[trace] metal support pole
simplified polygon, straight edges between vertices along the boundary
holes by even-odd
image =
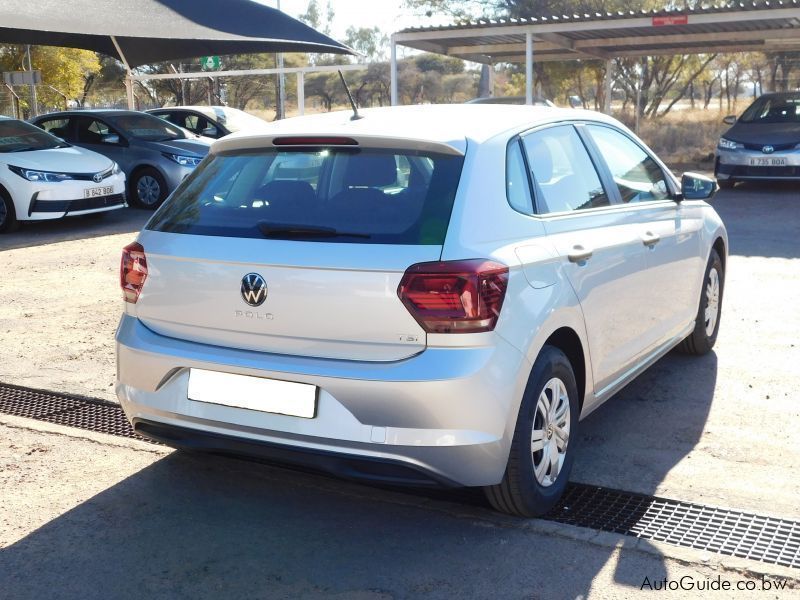
[[[637,136],[639,135],[640,121],[640,113],[641,97],[643,81],[643,61],[647,59],[643,59],[639,70],[636,87],[636,91],[635,122],[635,132]]]
[[[489,88],[489,97],[494,97],[495,95],[494,89],[495,83],[495,72],[493,64],[489,64],[488,75],[489,73],[489,80],[488,84]]]
[[[304,95],[304,72],[297,72],[297,95],[298,115],[302,116],[304,113],[305,98]]]
[[[16,93],[11,85],[4,84],[9,91],[12,97],[12,103],[13,117],[18,119],[22,118],[20,103],[20,98]]]
[[[396,43],[393,35],[391,39],[390,78],[390,93],[391,105],[395,107],[398,103],[398,92],[397,59]]]
[[[608,115],[611,115],[611,105],[612,83],[614,71],[614,62],[612,58],[606,61],[603,90],[604,92],[604,97],[603,112]]]
[[[526,62],[525,69],[526,67],[526,105],[532,105],[533,101],[533,37],[531,32],[526,32],[525,36],[526,48],[525,60]]]
[[[115,36],[110,36],[113,44],[126,70],[127,75],[125,79],[125,83],[128,106],[129,110],[135,110],[135,99],[133,89],[132,71],[119,45]]]
[[[277,53],[276,58],[276,66],[279,70],[278,77],[278,86],[277,119],[284,119],[286,116],[286,110],[285,105],[286,101],[285,82],[285,75],[283,71],[284,65],[284,58],[283,53]],[[277,10],[281,11],[281,0],[277,0]]]
[[[38,101],[36,87],[33,83],[29,86],[30,90],[30,117],[35,117],[38,113]],[[26,45],[27,61],[27,71],[33,71],[32,63],[31,50],[31,45]]]

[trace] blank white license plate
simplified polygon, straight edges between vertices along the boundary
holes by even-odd
[[[90,188],[84,190],[84,198],[92,198],[105,196],[113,194],[113,187],[98,187],[96,188]]]
[[[257,411],[307,418],[314,418],[316,410],[317,388],[313,385],[197,369],[190,369],[188,391],[188,398],[195,401],[216,404]]]
[[[786,158],[750,158],[750,166],[786,166],[787,162]]]

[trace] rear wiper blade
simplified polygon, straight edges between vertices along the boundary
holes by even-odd
[[[363,233],[339,231],[333,228],[318,226],[299,225],[283,224],[277,225],[266,222],[259,222],[257,226],[260,232],[266,237],[317,237],[321,238],[334,237],[352,237],[356,238],[369,239],[371,235]]]

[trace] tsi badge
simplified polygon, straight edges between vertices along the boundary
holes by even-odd
[[[256,273],[248,273],[243,277],[241,285],[241,294],[244,301],[249,305],[253,307],[257,307],[264,303],[267,297],[268,292],[267,285],[263,277]]]

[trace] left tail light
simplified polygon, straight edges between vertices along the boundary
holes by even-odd
[[[120,274],[120,283],[123,293],[123,297],[126,302],[132,303],[136,303],[138,299],[148,274],[146,256],[143,246],[136,241],[123,248],[121,261]]]

